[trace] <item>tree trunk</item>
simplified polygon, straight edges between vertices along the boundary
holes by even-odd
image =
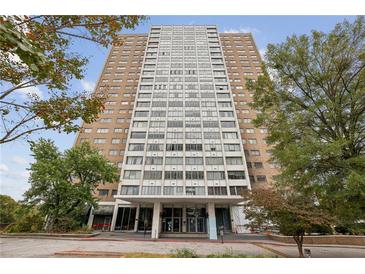
[[[300,233],[296,235],[293,235],[293,237],[297,245],[299,254],[299,258],[304,258],[303,249],[304,233]]]

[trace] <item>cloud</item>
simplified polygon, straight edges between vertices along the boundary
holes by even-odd
[[[19,89],[16,91],[20,96],[23,99],[28,99],[28,98],[33,96],[37,96],[40,98],[38,99],[43,99],[43,93],[38,87],[34,86],[30,87]]]
[[[236,28],[224,29],[223,32],[226,33],[259,33],[260,31],[259,29],[252,27],[244,26],[240,26],[242,27]]]
[[[91,92],[94,90],[95,84],[94,82],[85,80],[81,80],[81,84],[82,88],[86,91]]]
[[[4,164],[0,164],[0,172],[3,173],[7,172],[9,170],[8,166]]]
[[[16,155],[12,157],[12,161],[16,163],[21,165],[25,165],[28,164],[28,161],[24,158],[20,156]]]

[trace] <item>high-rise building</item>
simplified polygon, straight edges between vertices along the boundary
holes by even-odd
[[[252,121],[257,113],[247,104],[253,99],[245,87],[246,78],[255,79],[261,72],[260,57],[251,35],[242,33],[218,33],[216,25],[162,25],[152,26],[148,35],[121,35],[110,52],[95,91],[107,96],[105,109],[96,123],[84,124],[75,144],[88,141],[121,169],[120,182],[108,185],[100,185],[96,194],[100,200],[99,207],[90,213],[89,224],[98,229],[107,227],[114,231],[147,231],[155,238],[173,233],[189,233],[217,239],[217,231],[221,229],[228,232],[247,232],[240,193],[247,188],[269,184],[278,170],[275,165],[269,162],[270,152],[265,141],[266,128],[254,128]]]

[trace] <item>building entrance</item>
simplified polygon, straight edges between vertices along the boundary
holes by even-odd
[[[225,208],[215,208],[216,222],[217,227],[217,231],[219,231],[222,226],[224,231],[225,232],[231,232],[231,228],[230,213],[229,207]]]
[[[132,231],[134,230],[136,215],[136,208],[134,207],[119,207],[116,221],[115,230],[128,231]]]
[[[206,225],[206,209],[204,208],[186,208],[187,231],[187,232],[194,233],[205,233],[207,232]]]
[[[153,208],[147,208],[141,207],[140,209],[138,221],[138,230],[141,231],[151,231],[152,229],[152,228]]]
[[[173,233],[182,232],[182,208],[163,208],[162,215],[162,231],[164,232]]]

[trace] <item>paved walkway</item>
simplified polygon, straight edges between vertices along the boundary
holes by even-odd
[[[175,249],[187,248],[195,250],[198,255],[206,255],[214,253],[221,253],[231,249],[235,253],[245,254],[249,256],[255,256],[259,255],[275,257],[297,257],[297,249],[295,245],[281,245],[265,242],[254,242],[250,243],[236,242],[235,243],[229,242],[223,244],[218,242],[199,242],[194,240],[186,241],[155,241],[129,240],[125,239],[120,241],[103,239],[61,239],[7,238],[0,238],[0,257],[23,257],[27,258],[34,257],[56,257],[61,253],[65,254],[75,252],[87,253],[90,252],[97,252],[103,256],[103,252],[106,252],[104,257],[108,257],[107,253],[116,253],[139,252],[164,254],[175,253]],[[365,248],[353,247],[341,247],[311,246],[312,257],[334,257],[338,258],[347,257],[358,257],[365,258]]]

